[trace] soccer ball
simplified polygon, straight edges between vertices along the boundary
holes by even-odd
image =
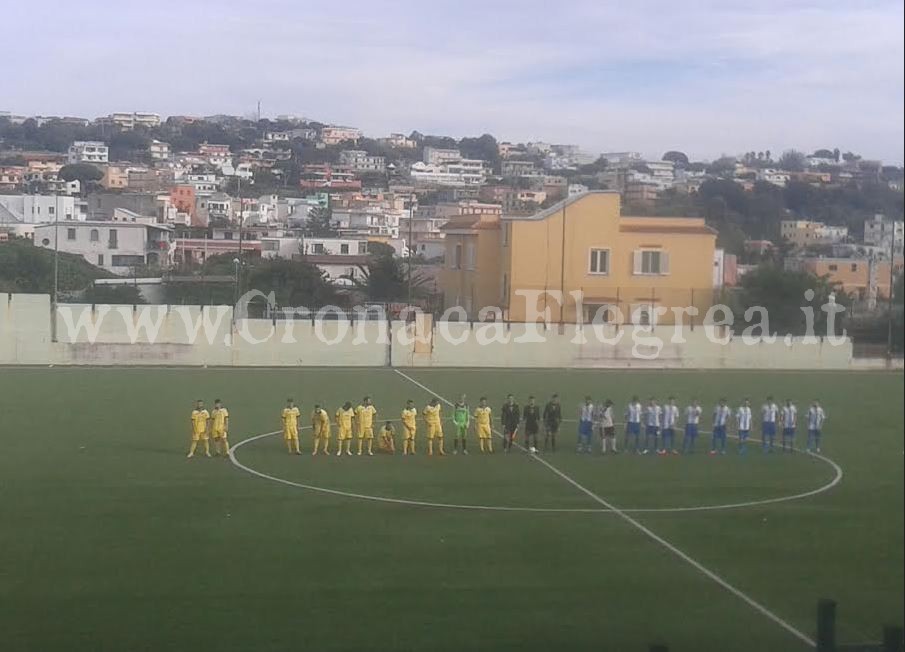
[[[532,446],[529,448],[529,452],[533,454],[535,454],[538,452],[536,447]]]

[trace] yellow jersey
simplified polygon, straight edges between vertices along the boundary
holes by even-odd
[[[409,408],[403,408],[401,415],[401,420],[404,425],[410,430],[414,430],[416,427],[417,409],[415,408],[407,409]]]
[[[229,415],[228,410],[224,407],[219,408],[214,408],[211,413],[212,423],[212,432],[223,434],[226,430],[226,425]]]
[[[337,425],[344,430],[351,430],[352,426],[352,421],[355,414],[355,411],[351,408],[347,410],[341,408],[337,410],[335,417]]]
[[[358,420],[358,424],[360,428],[369,428],[373,427],[373,420],[377,413],[376,407],[372,405],[359,405],[355,410],[355,415]]]
[[[296,431],[298,426],[298,419],[300,415],[300,409],[296,406],[290,407],[283,408],[281,415],[284,432],[289,432]]]
[[[210,413],[205,409],[198,410],[196,409],[191,412],[191,419],[193,426],[193,432],[196,434],[203,434],[207,432],[207,427],[210,417]]]
[[[492,415],[492,411],[489,406],[481,407],[480,406],[475,409],[474,416],[477,425],[482,426],[489,426],[491,423]]]
[[[322,409],[317,409],[312,414],[312,426],[315,436],[325,433],[329,433],[330,426],[329,417],[326,411]]]
[[[382,437],[387,438],[393,438],[395,435],[395,429],[391,426],[384,426],[380,432]]]
[[[441,422],[440,412],[441,414],[441,407],[438,403],[437,405],[429,405],[424,408],[423,413],[426,424],[437,425]]]

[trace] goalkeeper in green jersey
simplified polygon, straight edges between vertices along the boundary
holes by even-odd
[[[466,445],[468,429],[470,424],[470,412],[466,402],[466,396],[462,395],[459,400],[455,404],[453,410],[453,421],[456,429],[454,436],[454,454],[458,454],[458,450],[460,442],[463,454],[468,454]]]

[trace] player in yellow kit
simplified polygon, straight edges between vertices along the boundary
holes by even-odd
[[[492,438],[492,409],[488,406],[486,397],[481,397],[479,403],[474,412],[475,428],[479,440],[480,450],[483,452],[493,453]]]
[[[329,415],[320,405],[316,404],[312,413],[311,418],[313,437],[313,449],[312,456],[317,455],[322,444],[324,454],[329,454],[329,443],[331,432],[331,427]]]
[[[373,455],[373,441],[374,437],[373,424],[377,411],[369,396],[364,396],[362,403],[355,408],[355,412],[358,440],[358,449],[357,454],[360,456],[363,452],[363,442],[367,441],[367,451],[368,455]]]
[[[401,420],[403,428],[404,441],[403,448],[403,455],[415,454],[415,437],[417,429],[417,410],[412,400],[408,400],[401,414]]]
[[[210,420],[210,414],[204,407],[203,400],[198,400],[191,414],[191,432],[192,432],[190,449],[187,455],[187,459],[193,457],[199,441],[203,441],[205,453],[206,457],[210,457],[210,452],[208,436],[208,432]]]
[[[377,450],[391,454],[395,454],[395,436],[396,432],[394,427],[390,421],[386,421],[380,432],[380,437]]]
[[[299,408],[294,404],[294,400],[287,398],[287,406],[281,411],[282,430],[288,453],[299,455],[301,454],[299,446],[299,429],[298,422],[300,414]]]
[[[433,398],[423,410],[423,416],[427,427],[428,447],[428,455],[433,455],[435,438],[439,440],[439,448],[438,452],[441,456],[445,455],[441,415],[441,406],[438,398]]]
[[[351,402],[347,401],[342,407],[337,410],[335,414],[338,436],[338,447],[337,456],[342,455],[344,448],[347,455],[352,455],[351,448],[351,444],[353,429],[353,420],[355,413]]]
[[[215,399],[213,409],[211,413],[211,435],[214,442],[215,450],[215,454],[219,455],[228,456],[229,452],[228,436],[229,418],[229,412],[223,405],[221,399]]]

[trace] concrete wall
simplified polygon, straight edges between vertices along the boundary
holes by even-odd
[[[635,327],[515,324],[432,323],[429,316],[411,323],[366,321],[324,320],[277,321],[234,318],[230,307],[162,306],[60,305],[56,311],[56,338],[54,342],[50,300],[46,295],[0,294],[0,365],[355,366],[448,367],[657,368],[684,368],[839,369],[864,368],[861,361],[853,361],[851,340],[833,346],[829,341],[778,340],[750,344],[719,329],[659,327],[650,330]],[[726,336],[727,343],[711,341]]]

